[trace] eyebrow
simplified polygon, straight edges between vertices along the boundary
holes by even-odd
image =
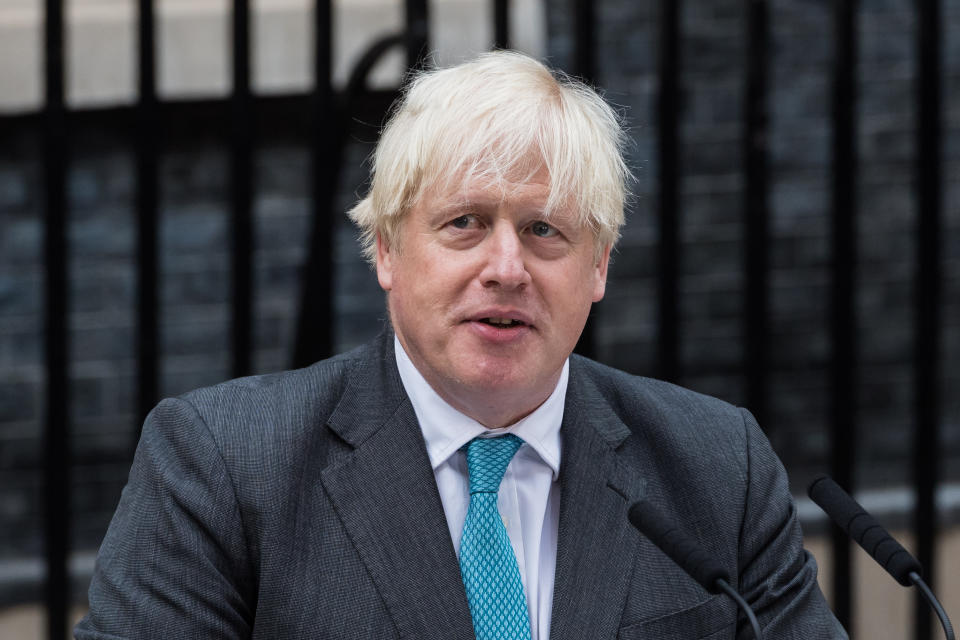
[[[449,203],[449,207],[475,206],[494,203],[498,203],[504,198],[500,197],[494,197],[490,195],[485,191],[481,189],[471,191],[464,191],[462,190],[448,196]]]
[[[438,216],[445,216],[451,214],[460,212],[467,213],[472,209],[487,210],[493,209],[499,204],[499,200],[495,200],[491,198],[461,198],[450,202],[449,200],[443,205],[434,208],[434,214]]]
[[[436,213],[445,213],[465,210],[470,208],[487,209],[492,209],[497,207],[503,202],[509,199],[509,193],[494,197],[483,190],[472,191],[465,193],[461,191],[455,194],[456,199],[451,200],[448,196],[446,204],[435,209]],[[542,206],[530,207],[538,213],[543,214],[546,212]]]

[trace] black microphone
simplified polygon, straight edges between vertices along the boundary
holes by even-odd
[[[891,535],[830,477],[823,475],[814,480],[809,487],[808,495],[833,521],[869,554],[896,580],[903,586],[911,586],[910,572],[922,572],[920,563],[895,540]]]
[[[952,626],[945,611],[921,576],[922,568],[919,562],[907,551],[858,503],[831,478],[825,475],[815,479],[808,488],[808,495],[845,533],[855,541],[902,586],[916,586],[936,613],[943,627],[948,640],[955,640]]]
[[[631,524],[650,540],[692,578],[710,593],[717,594],[724,593],[731,597],[746,614],[757,640],[763,640],[759,624],[752,610],[743,598],[730,585],[730,576],[726,569],[667,517],[649,502],[642,500],[633,504],[628,511],[628,517]]]

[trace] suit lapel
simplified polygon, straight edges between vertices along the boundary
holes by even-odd
[[[321,475],[323,487],[379,591],[401,637],[423,639],[474,639],[471,619],[456,558],[433,473],[415,414],[398,377],[393,351],[392,334],[387,333],[353,371],[339,404],[327,423],[353,450],[326,468]],[[633,465],[624,462],[618,452],[630,432],[598,391],[581,362],[573,358],[562,427],[561,501],[551,631],[552,640],[613,637],[620,623],[640,538],[627,519],[627,507],[644,493],[645,483]],[[371,390],[377,390],[379,401],[371,404]]]
[[[569,385],[561,430],[563,446],[560,478],[561,499],[551,634],[553,640],[614,637],[623,611],[635,559],[638,535],[628,522],[627,511],[630,504],[642,495],[645,484],[633,467],[620,460],[617,451],[630,432],[597,391],[583,366],[572,358]]]
[[[473,639],[472,623],[457,562],[435,480],[416,417],[397,374],[391,333],[379,340],[377,357],[367,359],[356,368],[329,425],[355,450],[323,471],[322,484],[385,603],[402,638]],[[380,396],[380,402],[370,403],[373,392]]]

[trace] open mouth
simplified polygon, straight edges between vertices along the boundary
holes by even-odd
[[[507,318],[482,318],[478,321],[498,328],[511,328],[515,327],[526,326],[524,322]]]

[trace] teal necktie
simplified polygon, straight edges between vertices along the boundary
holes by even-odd
[[[525,595],[517,562],[507,533],[497,508],[498,489],[509,462],[523,443],[517,436],[507,435],[495,438],[476,438],[466,445],[470,490],[470,501],[461,539],[460,556],[460,567],[477,640],[529,640],[531,635]]]

